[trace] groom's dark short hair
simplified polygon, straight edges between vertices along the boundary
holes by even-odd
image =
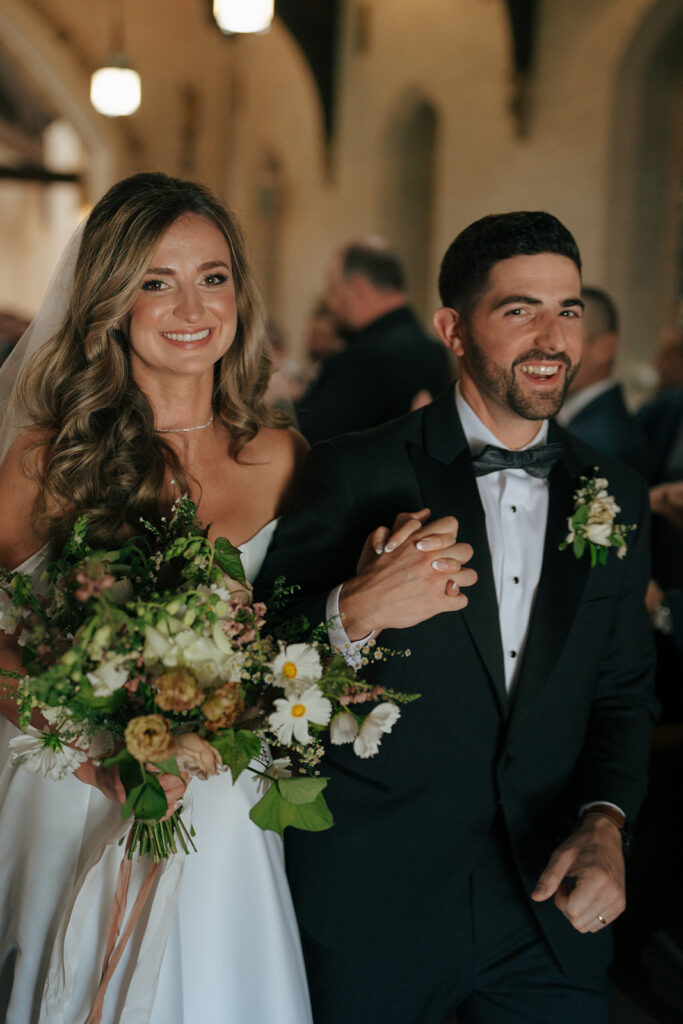
[[[487,216],[466,227],[450,245],[442,261],[439,277],[439,291],[442,304],[467,315],[486,287],[491,267],[500,261],[520,255],[535,255],[545,253],[559,254],[572,260],[581,273],[581,260],[578,247],[572,235],[556,217],[543,211],[522,211]]]

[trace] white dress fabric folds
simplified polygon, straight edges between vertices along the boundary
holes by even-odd
[[[191,800],[182,817],[195,825],[198,853],[179,854],[164,864],[107,991],[102,1020],[109,1024],[311,1024],[311,1015],[297,927],[285,874],[282,843],[275,833],[262,831],[247,817],[258,796],[254,775],[245,771],[234,787],[229,773],[190,783]],[[85,1024],[98,987],[106,935],[123,849],[117,841],[127,831],[118,807],[96,789],[70,777],[56,782],[8,764],[8,741],[18,730],[0,717],[0,1021],[10,1024]],[[271,522],[241,548],[246,574],[253,580],[264,558],[275,524]],[[128,900],[129,908],[150,864],[134,862]],[[39,579],[46,560],[41,551],[20,568]]]

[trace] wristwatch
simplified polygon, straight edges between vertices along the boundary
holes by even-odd
[[[611,820],[617,827],[621,834],[622,844],[622,848],[625,854],[630,847],[632,842],[632,830],[624,814],[616,807],[609,804],[596,803],[589,806],[584,810],[581,816],[581,823],[589,814],[598,814]]]

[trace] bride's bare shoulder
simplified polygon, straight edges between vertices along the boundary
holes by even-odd
[[[261,462],[269,464],[285,474],[294,474],[303,462],[309,447],[307,442],[299,432],[290,427],[280,428],[262,427],[257,434],[244,450],[245,454]]]
[[[296,491],[301,469],[309,447],[307,442],[300,433],[292,428],[275,428],[263,427],[244,450],[247,458],[262,467],[263,481],[270,493],[276,496],[276,514],[281,514],[291,503]]]
[[[42,546],[44,541],[35,530],[34,523],[35,515],[41,494],[41,478],[47,455],[48,433],[38,428],[30,428],[20,433],[10,447],[0,466],[0,505],[2,512],[0,519],[0,564],[10,569],[20,564]]]

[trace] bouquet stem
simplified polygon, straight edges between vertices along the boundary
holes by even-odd
[[[147,856],[155,863],[177,853],[179,844],[185,854],[191,853],[189,847],[198,852],[193,840],[195,833],[193,826],[188,830],[182,819],[179,810],[162,821],[135,819],[130,836],[130,841],[126,853],[127,859],[132,859],[136,852],[140,858]],[[119,844],[125,842],[123,836]]]

